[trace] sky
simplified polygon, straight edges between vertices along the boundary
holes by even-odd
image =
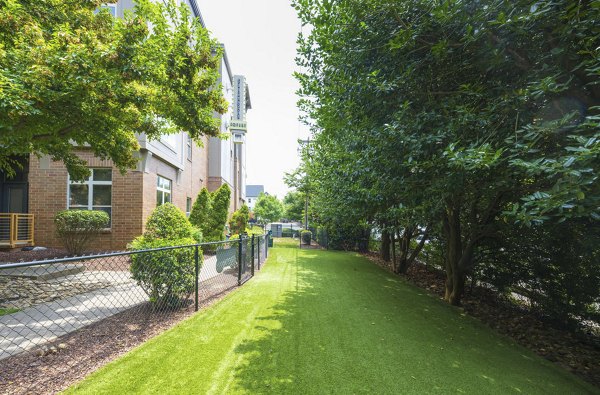
[[[248,111],[247,118],[248,125],[247,140],[247,184],[265,185],[265,191],[282,199],[288,189],[283,180],[283,175],[297,167],[299,160],[297,139],[308,137],[308,129],[298,121],[299,112],[296,105],[297,99],[296,92],[298,85],[292,74],[297,69],[294,59],[296,55],[296,40],[302,26],[288,0],[198,0],[198,4],[205,23],[212,36],[224,44],[233,74],[245,75],[249,86],[252,109]]]

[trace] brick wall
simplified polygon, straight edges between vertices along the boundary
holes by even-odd
[[[67,209],[68,174],[62,162],[56,162],[45,159],[40,160],[32,154],[30,158],[29,181],[29,212],[35,215],[35,227],[34,234],[36,245],[51,247],[61,247],[61,243],[56,237],[53,219],[57,212]],[[125,248],[126,244],[142,232],[141,210],[142,204],[142,173],[138,171],[129,171],[123,176],[118,170],[113,168],[112,175],[112,225],[110,230],[102,233],[90,246],[90,250],[116,250]],[[112,168],[112,161],[97,159],[90,151],[77,151],[78,156],[85,160],[89,167],[102,168]]]
[[[157,204],[157,179],[159,175],[172,181],[172,203],[179,207],[185,214],[186,210],[186,202],[188,197],[192,199],[192,205],[203,186],[207,186],[208,170],[207,148],[208,144],[205,137],[204,142],[204,147],[199,147],[195,144],[193,145],[191,161],[186,158],[184,161],[184,169],[178,177],[178,169],[154,156],[151,157],[143,176],[143,209],[142,216],[144,224],[156,206]]]
[[[207,141],[203,147],[193,146],[192,161],[184,159],[184,169],[178,177],[177,169],[156,157],[151,157],[145,171],[132,170],[123,175],[117,169],[113,168],[112,175],[112,228],[104,232],[91,244],[90,251],[123,250],[131,240],[143,233],[144,225],[147,219],[156,206],[157,176],[159,175],[172,180],[172,201],[185,213],[188,196],[194,201],[201,188],[208,183]],[[53,219],[57,212],[67,209],[68,174],[62,162],[56,162],[45,159],[41,160],[31,154],[29,174],[29,212],[35,215],[35,241],[37,246],[56,247],[63,247],[56,237]],[[112,168],[112,161],[97,159],[90,151],[80,150],[76,154],[86,161],[89,167],[102,168]]]

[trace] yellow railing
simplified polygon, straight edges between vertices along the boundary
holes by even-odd
[[[0,213],[0,247],[8,247],[12,248],[17,247],[34,245],[34,214],[24,214]]]

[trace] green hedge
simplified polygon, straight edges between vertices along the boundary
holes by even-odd
[[[85,250],[90,242],[105,228],[109,227],[110,218],[106,212],[97,210],[66,210],[60,212],[55,216],[54,221],[57,235],[65,247],[69,254],[78,255],[82,254]]]
[[[195,283],[195,262],[194,258],[195,248],[189,247],[140,253],[131,255],[131,269],[132,277],[137,283],[148,295],[152,303],[159,307],[176,307],[193,292]],[[169,240],[163,239],[149,240],[141,236],[131,243],[130,248],[135,251],[140,250],[153,249],[181,245],[191,245],[197,242],[192,238],[171,239]]]

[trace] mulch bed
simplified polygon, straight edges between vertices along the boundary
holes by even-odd
[[[44,250],[30,251],[23,251],[19,249],[0,250],[0,263],[6,263],[27,262],[41,260],[58,258],[62,258],[68,256],[67,252],[62,249],[49,248]]]
[[[492,290],[482,287],[476,287],[466,292],[461,309],[468,314],[482,321],[497,332],[510,337],[521,345],[600,388],[600,335],[596,333],[575,333],[564,329],[553,327],[538,316],[513,304],[496,294]],[[445,287],[445,274],[427,267],[419,263],[412,266],[404,277],[413,284],[443,298]],[[372,253],[364,255],[383,269],[392,271],[390,263],[381,260],[377,254]]]
[[[189,305],[175,311],[151,312],[147,303],[102,320],[61,337],[55,341],[40,348],[34,349],[0,361],[0,386],[2,394],[55,394],[86,377],[87,375],[153,337],[172,327],[182,320],[194,314],[194,306],[190,301]],[[237,287],[237,276],[222,275],[203,283],[204,288],[199,303],[199,308],[204,308],[219,300]],[[223,277],[233,277],[234,282],[224,280]]]

